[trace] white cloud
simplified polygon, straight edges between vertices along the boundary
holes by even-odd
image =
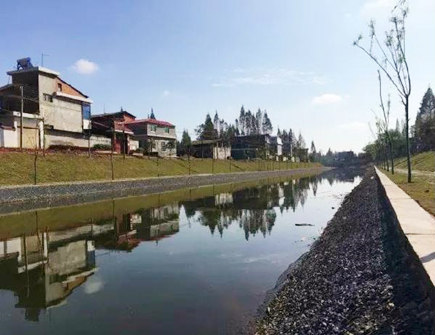
[[[89,75],[94,73],[99,70],[99,66],[95,63],[86,59],[78,59],[71,67],[74,71],[80,74],[82,74]]]
[[[337,103],[343,100],[342,96],[336,94],[326,93],[319,96],[313,98],[312,103],[312,104],[317,105],[324,105]]]
[[[86,294],[93,294],[98,292],[104,287],[104,283],[99,279],[95,277],[91,279],[91,280],[86,282],[84,286],[84,290]]]
[[[169,90],[165,90],[163,91],[161,96],[164,97],[168,97],[170,95],[170,91]]]
[[[212,84],[213,87],[232,87],[244,85],[291,85],[296,84],[300,85],[313,84],[322,85],[326,82],[325,78],[312,72],[305,72],[286,69],[282,68],[270,69],[250,69],[236,68],[226,77]]]

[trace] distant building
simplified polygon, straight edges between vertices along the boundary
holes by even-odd
[[[293,155],[292,145],[291,141],[285,140],[286,141],[282,141],[282,152],[283,156],[287,158],[287,159],[291,159]]]
[[[294,156],[294,160],[300,162],[307,162],[309,161],[308,148],[296,148],[293,150]]]
[[[221,139],[216,139],[214,140],[201,140],[193,141],[191,145],[192,149],[192,154],[194,157],[201,158],[225,159],[231,158],[231,145],[226,143]]]
[[[139,147],[143,149],[145,153],[162,157],[176,157],[176,133],[175,126],[167,121],[157,120],[153,118],[149,118],[145,119],[137,119],[124,122],[126,126],[133,131],[135,140],[139,141]]]
[[[90,133],[91,106],[92,100],[85,94],[62,79],[58,72],[39,66],[33,66],[29,57],[17,61],[17,69],[6,73],[12,77],[12,83],[0,88],[0,145],[7,147],[20,147],[21,142],[24,148],[37,148],[57,146],[87,147]],[[21,109],[23,113],[21,119]]]
[[[270,138],[271,154],[278,160],[280,160],[282,158],[283,152],[283,144],[281,138],[277,136],[271,136]]]
[[[256,158],[269,159],[271,155],[271,136],[267,134],[260,134],[256,135],[247,135],[237,136],[233,138],[231,145],[231,154],[232,158],[237,159],[252,159]]]

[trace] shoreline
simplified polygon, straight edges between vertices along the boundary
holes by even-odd
[[[313,244],[310,250],[293,263],[288,268],[278,279],[275,287],[267,292],[264,302],[259,308],[255,323],[251,326],[256,334],[329,334],[356,333],[385,334],[401,333],[412,334],[432,334],[435,329],[435,290],[421,263],[400,227],[395,212],[377,175],[372,168],[357,187],[347,196],[319,239]]]
[[[35,185],[23,185],[0,187],[0,214],[16,211],[17,206],[20,210],[27,210],[44,207],[50,207],[64,205],[71,205],[107,199],[151,194],[176,190],[186,188],[192,188],[216,184],[234,183],[278,177],[286,177],[319,174],[332,169],[327,167],[314,167],[285,170],[260,171],[213,174],[204,174],[163,177],[154,177],[143,179],[132,179],[109,181],[62,183]]]

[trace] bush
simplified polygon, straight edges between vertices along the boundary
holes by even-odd
[[[107,144],[95,144],[93,147],[94,150],[112,150],[112,146]]]

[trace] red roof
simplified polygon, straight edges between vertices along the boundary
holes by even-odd
[[[147,123],[161,126],[174,127],[176,126],[166,121],[157,120],[155,119],[148,118],[146,119],[140,119],[132,121],[128,121],[124,123],[129,124]]]

